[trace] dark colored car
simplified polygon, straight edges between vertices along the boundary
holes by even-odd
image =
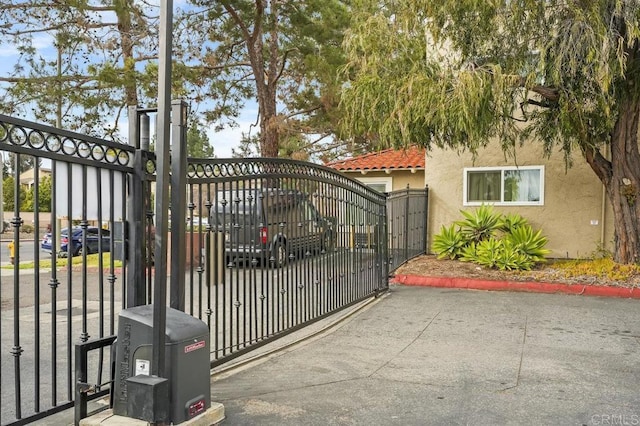
[[[336,232],[331,221],[320,214],[307,195],[298,191],[269,188],[270,189],[240,189],[216,193],[216,201],[211,211],[210,223],[214,232],[224,232],[226,263],[257,260],[264,265],[282,267],[292,258],[312,253],[321,253],[333,250]]]
[[[83,244],[83,229],[80,227],[73,227],[71,230],[71,236],[70,238],[68,228],[61,229],[60,245],[58,249],[58,255],[62,257],[66,256],[71,251],[72,256],[82,255],[85,250]],[[104,252],[110,252],[110,234],[109,230],[103,229],[96,227],[88,227],[86,231],[86,253],[90,254],[99,252],[100,248]],[[52,233],[46,233],[41,243],[41,249],[50,254],[52,250]]]

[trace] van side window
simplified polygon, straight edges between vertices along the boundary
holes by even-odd
[[[303,200],[301,203],[301,209],[303,217],[302,218],[303,221],[306,222],[316,221],[318,216],[316,211],[314,207],[307,200]]]

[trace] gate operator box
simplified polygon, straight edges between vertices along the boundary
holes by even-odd
[[[210,358],[209,329],[205,323],[183,312],[167,307],[166,316],[165,365],[165,374],[169,380],[169,420],[175,424],[188,420],[206,411],[211,406],[210,385]],[[136,418],[136,413],[128,412],[134,409],[128,404],[129,386],[128,379],[139,375],[148,376],[152,372],[153,305],[145,305],[122,310],[119,315],[118,332],[116,344],[115,381],[113,400],[113,414]]]

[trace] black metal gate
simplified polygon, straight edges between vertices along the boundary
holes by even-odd
[[[123,232],[128,218],[126,195],[135,171],[133,167],[136,154],[135,147],[115,143],[0,115],[0,152],[2,159],[11,161],[10,177],[3,170],[5,209],[10,212],[9,229],[3,233],[0,254],[0,343],[2,424],[32,422],[61,410],[72,407],[76,383],[74,376],[74,345],[115,333],[117,312],[123,307],[127,267],[122,260],[127,241]],[[109,380],[108,368],[97,371],[92,379],[94,384]],[[93,363],[103,365],[108,362],[108,352],[99,351]],[[18,173],[28,168],[31,172]]]
[[[212,366],[221,363],[258,346],[386,289],[388,273],[386,234],[386,205],[384,196],[327,168],[307,163],[278,159],[200,160],[190,159],[188,173],[187,256],[191,272],[187,285],[188,301],[187,312],[207,322],[212,332]],[[366,246],[357,244],[356,235],[369,234],[372,243]]]
[[[392,272],[407,261],[419,255],[426,253],[427,249],[428,190],[428,186],[423,189],[412,189],[408,188],[388,193],[387,201],[388,233],[389,267]]]
[[[75,398],[106,394],[111,383],[109,349],[102,349],[100,342],[112,343],[119,311],[128,306],[153,302],[153,268],[155,155],[139,145],[134,131],[131,145],[123,145],[0,115],[0,152],[12,161],[12,172],[28,162],[33,166],[32,179],[14,173],[13,190],[9,231],[1,234],[0,269],[0,359],[2,371],[2,424],[26,424],[73,406]],[[188,160],[185,211],[174,211],[174,220],[187,216],[185,235],[170,239],[184,244],[184,250],[169,249],[170,256],[180,256],[187,268],[169,273],[183,275],[185,311],[207,323],[211,331],[212,365],[217,365],[341,309],[386,290],[391,258],[387,239],[395,222],[387,221],[387,197],[322,166],[280,159]],[[74,377],[74,364],[89,370]],[[84,349],[98,348],[85,359]],[[13,254],[6,251],[13,241]]]

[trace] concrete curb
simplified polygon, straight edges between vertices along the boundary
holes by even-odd
[[[575,284],[564,284],[537,282],[495,281],[478,279],[447,277],[433,277],[410,275],[397,275],[389,281],[392,283],[410,286],[424,286],[446,288],[453,288],[483,290],[494,291],[507,291],[541,293],[554,293],[595,296],[640,299],[640,288],[636,287],[630,288]]]

